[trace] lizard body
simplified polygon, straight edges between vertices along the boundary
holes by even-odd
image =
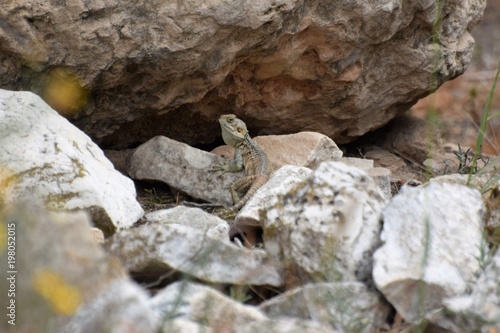
[[[223,140],[228,145],[235,148],[235,154],[233,159],[225,161],[216,166],[216,169],[225,172],[236,172],[244,169],[245,175],[243,178],[233,183],[230,188],[233,201],[233,205],[227,210],[232,211],[236,211],[245,205],[250,198],[260,187],[266,183],[269,178],[269,170],[267,157],[263,151],[251,138],[246,127],[245,123],[234,115],[233,114],[223,115],[218,119],[221,127]],[[242,191],[248,188],[248,190],[240,201],[238,191]]]

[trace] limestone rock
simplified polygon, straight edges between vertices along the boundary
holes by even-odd
[[[496,254],[491,258],[480,258],[486,266],[479,278],[474,285],[471,293],[467,295],[462,295],[446,299],[443,301],[446,311],[444,317],[430,318],[435,325],[455,330],[484,332],[493,332],[500,327],[500,251],[497,250]]]
[[[345,157],[337,161],[346,165],[346,166],[359,168],[367,173],[382,191],[386,198],[391,198],[390,180],[391,172],[388,168],[374,167],[374,161],[370,159],[362,158],[349,157]]]
[[[264,245],[266,250],[281,267],[284,271],[287,286],[293,286],[307,282],[314,278],[325,281],[338,281],[369,280],[371,273],[371,253],[378,244],[378,235],[381,229],[380,220],[385,200],[381,192],[367,174],[361,170],[336,162],[325,162],[304,181],[294,186],[293,190],[270,201],[264,215]]]
[[[310,321],[293,318],[268,319],[258,308],[239,303],[208,287],[199,285],[189,282],[178,282],[168,286],[151,299],[150,303],[158,318],[163,318],[167,315],[171,318],[176,318],[200,324],[215,332],[227,333],[238,332],[250,333],[259,332],[297,333],[306,332],[304,333],[323,332],[334,333],[339,332],[326,325]]]
[[[145,215],[146,221],[150,223],[171,224],[178,224],[197,229],[206,233],[206,235],[223,242],[229,242],[229,226],[227,222],[198,208],[194,208],[182,206],[178,206],[176,207],[152,212]]]
[[[6,204],[21,201],[41,200],[50,210],[63,211],[85,210],[90,214],[93,222],[108,235],[115,230],[129,227],[142,216],[143,211],[135,197],[135,188],[133,182],[115,170],[99,148],[83,133],[54,111],[37,96],[27,92],[11,92],[0,89],[0,165],[0,202]]]
[[[223,283],[280,286],[282,283],[281,278],[276,270],[271,264],[267,254],[261,250],[250,250],[210,237],[207,231],[178,224],[155,224],[143,225],[133,229],[121,231],[108,239],[105,245],[107,251],[119,258],[125,267],[138,278],[152,276],[158,277],[167,273],[181,272],[211,283]]]
[[[154,332],[155,321],[146,305],[147,293],[127,278],[125,271],[114,258],[109,257],[95,242],[90,231],[90,223],[86,214],[82,212],[74,213],[60,213],[48,215],[44,210],[30,205],[4,208],[0,215],[0,237],[15,243],[13,249],[5,243],[0,249],[0,263],[4,268],[0,273],[0,289],[6,301],[9,288],[15,293],[9,298],[15,300],[15,326],[8,324],[6,319],[0,322],[0,331],[5,332],[138,332]],[[7,249],[12,252],[7,256]]]
[[[471,59],[474,41],[469,32],[480,20],[486,0],[411,1],[389,0],[383,2],[359,0],[321,1],[274,0],[236,1],[208,0],[185,2],[160,1],[144,3],[133,1],[79,1],[68,7],[63,1],[40,2],[13,0],[1,6],[0,87],[21,90],[33,89],[50,100],[52,76],[59,76],[63,83],[68,76],[51,70],[56,67],[73,72],[90,94],[85,108],[74,119],[75,123],[93,138],[108,148],[130,147],[159,134],[190,143],[210,143],[218,135],[216,119],[219,114],[233,112],[244,117],[251,132],[258,134],[277,134],[311,130],[326,134],[338,143],[345,143],[383,125],[441,84],[463,73]]]
[[[150,140],[137,148],[129,159],[128,173],[132,178],[140,180],[153,180],[163,182],[176,189],[186,193],[193,197],[225,205],[232,205],[232,198],[228,189],[238,178],[243,176],[244,172],[232,173],[226,173],[221,176],[220,172],[211,171],[213,165],[217,163],[219,157],[215,155],[165,137],[159,136]]]
[[[328,324],[342,332],[375,332],[385,321],[390,309],[388,305],[382,301],[380,295],[370,291],[362,284],[358,282],[349,282],[345,283],[319,283],[307,285],[294,289],[260,304],[259,308],[265,313],[272,318],[283,316],[305,319],[310,319]]]
[[[265,153],[269,161],[272,170],[274,171],[285,165],[292,165],[314,169],[322,162],[339,160],[342,156],[342,152],[332,140],[325,135],[315,132],[300,132],[295,134],[283,135],[274,135],[258,136],[253,139]],[[225,158],[232,158],[234,155],[234,148],[226,145],[215,148],[212,152]]]
[[[485,246],[482,242],[482,216],[484,212],[484,206],[479,192],[459,185],[431,183],[423,188],[414,188],[404,187],[401,191],[384,210],[384,225],[381,237],[384,243],[374,254],[373,278],[378,288],[407,322],[416,322],[432,311],[442,308],[444,298],[462,294],[469,288],[480,268],[481,249]]]
[[[233,226],[231,228],[231,236],[237,233],[243,232],[247,234],[251,233],[255,227],[261,229],[261,212],[276,195],[287,193],[298,183],[303,181],[311,174],[312,170],[304,167],[299,167],[288,165],[282,167],[273,174],[271,176],[267,183],[257,190],[257,192],[252,196],[244,207],[240,211],[235,218]]]

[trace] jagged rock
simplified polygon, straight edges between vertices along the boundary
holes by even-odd
[[[469,288],[480,268],[481,249],[485,246],[482,239],[482,216],[484,212],[484,206],[479,192],[460,185],[431,183],[422,188],[403,187],[401,191],[384,210],[384,225],[381,237],[384,243],[374,254],[373,278],[378,288],[406,321],[416,323],[427,314],[442,307],[444,298],[462,294]]]
[[[287,286],[291,287],[316,279],[323,281],[340,281],[367,280],[371,274],[371,263],[370,254],[378,244],[378,236],[381,227],[380,223],[381,213],[385,200],[381,192],[367,174],[360,169],[349,167],[339,162],[325,162],[304,181],[296,185],[289,193],[280,195],[270,201],[264,215],[263,227],[264,231],[263,236],[266,250],[283,270]]]
[[[449,298],[444,300],[445,311],[436,316],[429,318],[434,325],[454,331],[471,332],[493,332],[500,327],[500,251],[497,250],[496,254],[491,258],[486,257],[478,258],[481,262],[481,264],[486,266],[484,270],[472,288],[472,293]]]
[[[193,197],[205,200],[210,202],[229,206],[233,204],[229,188],[233,183],[245,175],[242,171],[234,173],[230,172],[222,174],[220,172],[211,170],[220,159],[217,155],[200,150],[180,142],[164,137],[158,136],[138,147],[129,159],[128,173],[133,179],[161,181],[176,189],[186,193]],[[342,153],[332,140],[318,133],[309,132],[283,136],[274,136],[255,138],[266,147],[266,152],[270,153],[269,160],[274,168],[286,163],[295,163],[299,166],[315,167],[321,162],[340,158]],[[228,158],[232,158],[234,151],[221,148],[219,152],[223,151]]]
[[[250,333],[259,332],[297,333],[306,332],[323,332],[333,333],[338,332],[328,326],[310,321],[291,318],[268,319],[258,308],[242,304],[225,296],[216,290],[189,282],[177,282],[168,286],[151,299],[150,303],[158,318],[176,318],[204,325],[203,328],[207,327],[215,332],[227,333],[238,332]]]
[[[0,289],[6,299],[9,288],[14,292],[9,298],[15,301],[15,327],[3,319],[0,323],[0,332],[136,332],[153,332],[155,324],[151,312],[144,306],[148,297],[145,291],[138,288],[136,284],[127,279],[126,273],[117,260],[106,255],[92,237],[89,219],[83,212],[73,213],[60,213],[48,215],[44,210],[31,206],[8,207],[2,211],[0,217],[0,238],[9,234],[9,241],[16,243],[2,249],[16,252],[0,256],[0,262],[3,268],[0,273]]]
[[[388,304],[381,300],[381,296],[369,290],[362,284],[358,282],[349,282],[345,283],[324,283],[310,284],[294,289],[260,304],[259,308],[271,318],[282,316],[313,320],[327,323],[342,332],[375,332],[385,321],[390,310]]]
[[[121,259],[124,266],[138,278],[152,276],[158,276],[178,271],[208,282],[217,283],[264,285],[280,286],[282,282],[281,278],[276,270],[271,264],[267,254],[261,250],[251,250],[209,237],[209,232],[184,225],[176,224],[146,224],[133,229],[121,231],[107,240],[105,244],[107,251]]]
[[[259,129],[261,134],[294,133],[305,129],[324,133],[339,143],[345,143],[383,125],[444,82],[463,73],[471,59],[475,42],[468,32],[480,21],[486,0],[433,0],[368,2],[364,0],[318,1],[279,0],[233,1],[209,0],[190,2],[150,2],[146,5],[135,1],[81,1],[69,6],[60,1],[37,3],[26,0],[12,0],[0,7],[3,22],[0,32],[0,87],[18,90],[32,89],[50,100],[52,96],[50,86],[54,76],[64,82],[67,75],[51,69],[57,67],[74,72],[86,89],[92,93],[85,109],[75,117],[76,124],[105,147],[129,147],[145,141],[156,135],[166,135],[174,139],[191,143],[210,143],[218,135],[216,117],[223,113],[243,114],[250,129]],[[81,105],[81,93],[73,97]]]
[[[366,172],[373,180],[376,184],[382,191],[385,195],[387,199],[391,197],[390,181],[391,172],[388,168],[374,167],[374,161],[366,158],[361,159],[361,158],[348,157],[337,160],[337,161],[346,165],[346,166],[353,167],[360,169]]]
[[[116,171],[100,149],[83,133],[54,111],[37,96],[27,92],[11,92],[0,89],[0,184],[0,202],[7,204],[14,202],[40,200],[51,210],[62,211],[84,210],[90,213],[93,223],[108,234],[115,230],[129,227],[142,216],[143,211],[135,197],[135,190],[133,182]]]
[[[208,236],[223,242],[229,242],[229,226],[227,222],[198,208],[194,208],[182,206],[178,206],[173,208],[156,211],[146,214],[145,218],[147,222],[165,224],[178,224],[187,226],[205,232],[207,236]]]
[[[285,135],[276,135],[258,136],[253,139],[265,153],[269,161],[272,172],[286,165],[292,165],[314,169],[321,163],[327,161],[338,161],[342,156],[342,152],[332,140],[323,134],[315,132],[300,132],[295,134]],[[234,155],[234,148],[226,145],[215,148],[212,152],[225,158],[232,158]]]
[[[244,207],[240,211],[235,218],[229,235],[233,236],[239,233],[243,233],[250,244],[254,243],[256,228],[261,230],[261,212],[270,201],[279,194],[288,193],[296,184],[305,180],[313,171],[304,167],[298,167],[289,165],[285,165],[272,174],[268,182],[258,189],[256,193],[252,196]]]

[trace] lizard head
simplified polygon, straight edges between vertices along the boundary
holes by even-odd
[[[247,127],[243,121],[232,114],[226,114],[228,115],[223,115],[219,117],[219,122],[221,127],[223,140],[228,145],[234,147],[239,143],[243,141],[248,133]]]

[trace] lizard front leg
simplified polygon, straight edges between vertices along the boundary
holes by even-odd
[[[233,204],[236,205],[240,200],[240,198],[238,192],[242,192],[247,190],[251,185],[256,177],[257,176],[246,176],[236,181],[232,184],[230,188],[233,201]]]

